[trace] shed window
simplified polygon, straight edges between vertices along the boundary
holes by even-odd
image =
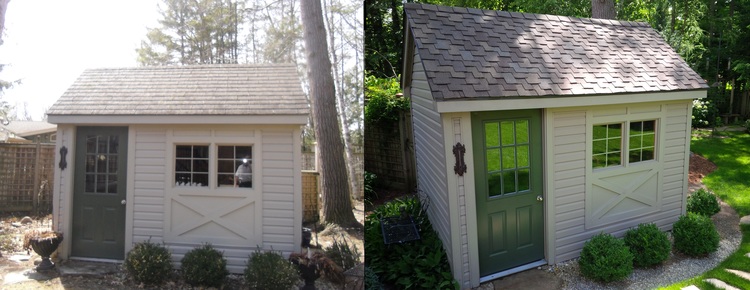
[[[218,146],[217,173],[217,178],[219,187],[226,187],[230,186],[239,187],[252,187],[252,146],[223,146]]]
[[[656,120],[647,120],[645,121],[630,121],[625,123],[599,124],[593,126],[592,157],[592,166],[594,169],[614,166],[623,165],[623,152],[628,152],[627,163],[634,163],[651,160],[655,160],[656,136]],[[623,130],[623,128],[628,128],[628,130]]]
[[[193,186],[204,187],[208,186],[209,166],[209,145],[177,145],[176,148],[175,171],[175,186]]]

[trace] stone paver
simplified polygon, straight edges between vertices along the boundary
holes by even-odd
[[[742,271],[731,269],[725,269],[726,271],[736,275],[746,280],[750,281],[750,273],[749,273]]]
[[[705,279],[704,281],[716,287],[721,289],[732,290],[740,290],[740,289],[735,287],[728,284],[723,281],[713,278],[708,278],[710,279]]]
[[[746,216],[741,217],[740,222],[740,224],[750,224],[750,215]]]
[[[8,285],[33,280],[48,280],[55,276],[44,272],[38,272],[35,270],[26,270],[18,272],[13,272],[6,274],[3,281],[3,285]]]

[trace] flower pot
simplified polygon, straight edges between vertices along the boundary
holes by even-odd
[[[50,261],[50,257],[58,247],[62,241],[63,237],[61,233],[51,232],[35,235],[29,238],[28,241],[29,245],[35,253],[42,257],[42,262],[37,266],[36,270],[40,271],[53,269],[56,266]]]

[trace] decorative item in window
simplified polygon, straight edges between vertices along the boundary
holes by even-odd
[[[456,162],[454,166],[454,173],[460,176],[464,176],[462,175],[467,172],[467,165],[465,164],[464,157],[466,150],[465,151],[465,146],[459,142],[453,146],[453,153],[456,159]]]
[[[217,173],[218,187],[227,187],[231,186],[236,187],[251,188],[253,179],[252,176],[252,166],[253,162],[252,153],[252,146],[247,145],[243,146],[230,146],[218,145]]]
[[[175,171],[175,186],[198,187],[204,187],[208,186],[209,162],[209,145],[177,145],[176,148]]]

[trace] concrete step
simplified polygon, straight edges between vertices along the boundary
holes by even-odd
[[[729,272],[738,276],[746,280],[750,281],[750,273],[738,270],[730,269],[725,269],[725,271]]]
[[[723,281],[714,278],[710,278],[708,279],[704,279],[704,282],[706,282],[713,285],[714,286],[721,289],[732,290],[740,290],[740,289],[730,285]]]

